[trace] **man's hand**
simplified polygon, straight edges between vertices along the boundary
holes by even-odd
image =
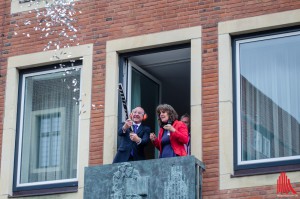
[[[133,125],[133,121],[129,119],[127,119],[124,124],[122,128],[123,130],[124,131],[125,131]]]
[[[141,141],[141,139],[136,133],[130,132],[130,139],[135,142],[138,143],[142,142]]]

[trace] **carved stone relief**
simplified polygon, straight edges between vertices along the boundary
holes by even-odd
[[[189,195],[188,188],[189,180],[187,180],[183,173],[182,166],[172,166],[171,169],[167,182],[164,183],[164,199],[189,199]]]
[[[113,174],[111,198],[114,199],[142,199],[147,198],[148,194],[149,178],[148,176],[142,177],[140,176],[139,171],[134,168],[130,163],[126,162],[127,163],[123,163],[118,166],[118,170]]]

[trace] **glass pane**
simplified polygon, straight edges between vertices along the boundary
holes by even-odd
[[[300,98],[300,36],[299,35],[284,35],[273,37],[242,42],[239,46],[240,85],[241,139],[242,161],[256,160],[274,158],[290,157],[300,155],[300,104],[299,106]]]
[[[20,184],[70,179],[76,178],[77,170],[77,148],[79,109],[78,100],[80,95],[78,87],[80,84],[80,70],[73,70],[66,73],[65,71],[50,73],[38,73],[25,76],[23,80],[24,87],[23,114],[22,128],[20,133],[21,143]]]
[[[158,128],[156,114],[155,110],[159,103],[159,84],[158,84],[154,81],[145,75],[133,68],[132,71],[132,79],[131,102],[131,107],[133,108],[137,106],[140,106],[144,108],[147,113],[149,119],[148,119],[142,123],[148,126],[152,129],[155,129],[155,133],[159,131],[155,128]],[[145,149],[145,153],[146,159],[154,159],[155,157],[155,150],[152,144],[148,144]]]
[[[137,71],[134,69],[132,69],[132,82],[131,87],[132,85],[131,92],[131,109],[135,108],[137,106],[141,106],[141,82],[142,74]],[[129,111],[131,111],[130,109]]]

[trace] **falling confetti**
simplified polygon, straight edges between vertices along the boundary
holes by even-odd
[[[70,81],[68,80],[81,68],[75,66],[76,59],[72,58],[72,53],[68,51],[71,46],[79,45],[77,34],[80,28],[76,27],[78,14],[83,13],[75,8],[75,0],[29,0],[25,5],[32,8],[28,13],[32,17],[24,17],[18,25],[18,21],[15,25],[14,36],[18,35],[17,29],[18,31],[23,26],[27,27],[19,35],[22,35],[28,38],[36,36],[31,30],[35,32],[40,33],[38,37],[41,39],[45,39],[46,43],[43,50],[45,51],[53,49],[53,54],[50,60],[56,60],[70,59],[70,65],[62,63],[58,64],[54,68],[64,69],[62,80],[62,84],[72,91],[73,91],[73,99],[77,105],[81,103],[80,92],[80,80],[74,79]],[[80,113],[85,113],[87,110],[80,110]]]
[[[74,78],[72,82],[73,86],[76,86],[77,84],[77,80],[75,79]]]
[[[41,32],[40,38],[46,38],[52,36],[56,39],[53,41],[48,41],[44,48],[44,51],[48,50],[52,48],[58,50],[64,48],[70,48],[71,44],[78,40],[77,33],[79,28],[75,27],[76,21],[77,23],[76,13],[80,13],[82,12],[75,9],[75,0],[55,0],[51,1],[43,0],[32,0],[28,3],[28,7],[33,7],[33,9],[27,13],[35,13],[35,20],[26,19],[22,22],[26,26],[33,26],[33,30]],[[59,59],[63,55],[56,55],[52,58]],[[38,8],[41,3],[46,5],[42,8]],[[25,33],[25,37],[30,37],[30,33]],[[78,45],[77,41],[75,45]],[[14,34],[17,35],[16,31]],[[61,44],[64,43],[64,45]]]

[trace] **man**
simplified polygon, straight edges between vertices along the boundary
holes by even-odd
[[[116,155],[112,163],[116,163],[130,161],[144,160],[145,159],[144,152],[144,146],[149,142],[150,128],[146,126],[142,125],[142,121],[146,119],[146,114],[143,108],[139,107],[135,107],[132,111],[130,115],[130,119],[127,119],[122,127],[118,130],[118,134],[121,138],[120,146],[119,147]]]
[[[190,137],[191,139],[190,130],[190,116],[187,114],[183,114],[185,115],[182,115],[180,120],[184,123],[185,123],[188,129],[189,140],[187,144],[185,146],[185,150],[186,148],[187,155],[191,155],[191,144],[190,144],[191,142]]]

